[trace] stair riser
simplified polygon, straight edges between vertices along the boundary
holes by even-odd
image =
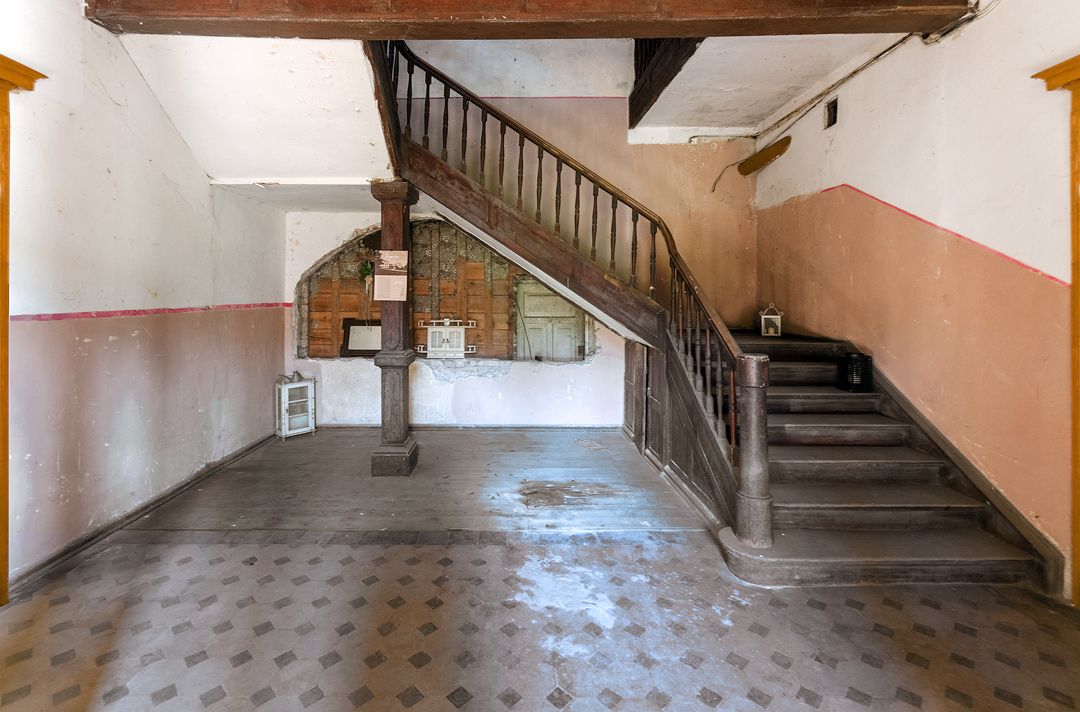
[[[837,396],[819,397],[810,398],[801,396],[767,396],[767,403],[768,413],[877,413],[880,402],[880,397],[876,396],[847,395],[839,394]]]
[[[969,508],[959,509],[921,509],[905,508],[889,509],[879,508],[857,509],[849,507],[828,508],[824,507],[801,508],[797,507],[774,507],[774,526],[781,528],[813,529],[878,530],[941,529],[971,528],[979,524],[981,510]]]
[[[839,463],[831,462],[771,462],[769,466],[770,479],[776,482],[792,483],[803,482],[838,483],[851,482],[872,483],[931,483],[937,481],[943,473],[943,465],[936,463],[892,463],[870,462]]]
[[[907,426],[888,427],[884,426],[871,427],[851,426],[770,426],[768,428],[768,443],[778,445],[850,445],[883,446],[906,445],[908,441],[909,430]]]
[[[845,585],[868,584],[945,583],[1013,584],[1033,582],[1035,573],[1033,563],[1024,561],[978,561],[926,562],[916,561],[884,564],[852,562],[839,563],[826,561],[808,564],[800,562],[763,562],[746,559],[725,551],[725,557],[732,573],[749,582],[762,585]]]
[[[765,354],[773,361],[818,361],[833,365],[839,357],[836,346],[828,343],[809,343],[801,344],[775,344],[761,345],[757,343],[740,346],[745,353]]]
[[[770,365],[769,376],[769,385],[834,385],[837,380],[836,367],[827,366],[823,369],[805,369],[801,368],[795,369],[780,368],[782,362]]]

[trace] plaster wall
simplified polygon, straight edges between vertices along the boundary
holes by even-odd
[[[279,182],[304,184],[329,182],[359,184],[392,175],[374,91],[372,71],[360,41],[142,35],[124,35],[121,41],[202,166],[213,179],[227,183]]]
[[[71,0],[0,3],[0,46],[5,54],[48,75],[32,93],[14,95],[12,100],[11,289],[10,513],[11,573],[18,575],[109,520],[128,512],[206,465],[272,432],[272,383],[281,368],[283,310],[278,294],[284,261],[282,212],[214,188],[117,38],[83,19],[81,3]]]
[[[561,99],[513,98],[493,100],[493,103],[609,180],[663,217],[672,232],[679,250],[728,324],[749,324],[756,313],[756,242],[754,206],[754,177],[743,177],[732,167],[727,170],[712,193],[712,185],[727,165],[743,159],[755,151],[752,139],[719,140],[669,145],[626,143],[628,117],[625,99]],[[583,226],[588,224],[588,216],[582,215]]]
[[[1080,53],[1080,4],[1069,0],[1001,0],[988,14],[932,46],[914,38],[839,89],[839,123],[825,131],[821,105],[791,127],[792,146],[784,157],[758,175],[757,204],[765,209],[791,198],[846,183],[931,222],[965,236],[1059,280],[1069,281],[1068,92],[1047,92],[1042,82],[1031,80],[1031,74]],[[761,137],[763,146],[774,134]]]
[[[545,363],[471,358],[461,361],[429,361],[420,356],[410,369],[410,421],[419,425],[621,426],[623,416],[624,340],[606,328],[597,326],[597,353],[583,363]],[[317,379],[317,422],[327,425],[380,424],[380,371],[370,358],[326,359],[297,359],[295,308],[284,324],[285,371],[298,370]],[[378,226],[381,217],[376,213],[333,213],[289,212],[286,217],[286,255],[284,292],[291,300],[302,275],[312,265],[351,238],[356,228],[365,231]]]
[[[850,339],[867,352],[910,400],[1068,557],[1070,551],[1069,352],[1070,348],[1069,297],[1068,95],[1048,92],[1031,74],[1079,52],[1080,5],[1065,1],[1003,0],[980,19],[931,47],[913,39],[839,89],[839,124],[824,131],[821,106],[791,127],[792,148],[758,177],[758,293],[761,302],[776,301],[791,329]]]

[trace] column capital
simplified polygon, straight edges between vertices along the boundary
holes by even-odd
[[[371,183],[371,193],[374,198],[382,203],[393,202],[401,202],[410,207],[418,201],[419,194],[416,188],[406,181],[400,180],[389,181],[375,182]]]

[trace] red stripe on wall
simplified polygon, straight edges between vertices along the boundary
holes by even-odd
[[[80,319],[124,317],[214,311],[278,308],[291,308],[293,303],[264,303],[232,304],[208,306],[122,310],[57,313],[27,314],[11,315],[10,321],[52,321],[74,319]]]
[[[961,234],[943,227],[899,207],[873,195],[859,189],[849,184],[842,184],[820,191],[825,193],[840,189],[845,188],[877,202],[929,226],[972,244],[1039,275],[1065,287],[1070,287],[1069,283],[1031,266],[1017,259]]]

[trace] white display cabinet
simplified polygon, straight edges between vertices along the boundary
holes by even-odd
[[[277,435],[283,439],[292,436],[315,431],[315,379],[306,378],[297,372],[291,377],[282,377],[276,385],[276,405]]]

